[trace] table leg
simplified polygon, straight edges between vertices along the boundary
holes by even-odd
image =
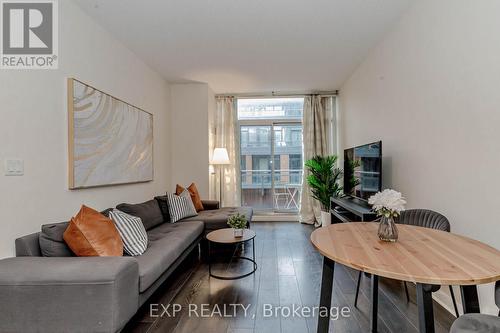
[[[474,284],[469,286],[462,286],[460,287],[461,291],[462,302],[464,314],[467,313],[480,313],[480,307],[478,297],[477,288]]]
[[[320,300],[318,320],[318,324],[317,333],[328,333],[329,328],[332,293],[334,274],[334,261],[324,257],[323,261],[323,265],[322,278]],[[324,316],[321,315],[322,309],[327,309],[327,314]]]
[[[432,290],[429,290],[429,288],[425,288],[423,284],[417,282],[417,298],[419,321],[419,333],[434,333],[435,329],[434,326],[434,322],[432,294]]]
[[[253,258],[254,262],[254,269],[256,265],[255,247],[255,241],[254,243],[255,238],[253,238],[252,241]]]
[[[378,316],[377,318],[378,308],[378,276],[372,273],[371,278],[371,313],[370,320],[371,332],[376,333],[377,331],[377,324]]]
[[[208,245],[208,259],[207,257],[208,261],[209,271],[209,276],[211,276],[211,242],[208,240],[207,239]]]

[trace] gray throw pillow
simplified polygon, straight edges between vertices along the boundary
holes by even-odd
[[[60,223],[48,224],[42,225],[41,230],[39,237],[39,243],[42,255],[45,257],[69,257],[74,255],[63,239],[64,232],[68,226],[69,222]]]
[[[143,203],[135,204],[122,203],[116,206],[116,210],[117,209],[130,215],[135,216],[140,218],[146,230],[148,230],[160,224],[164,223],[163,215],[158,204],[157,200],[152,199]]]
[[[168,204],[168,200],[167,196],[157,196],[156,195],[155,200],[157,200],[159,206],[162,213],[164,222],[170,222],[170,218]]]

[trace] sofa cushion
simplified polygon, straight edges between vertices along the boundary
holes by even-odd
[[[137,204],[133,204],[123,203],[116,206],[117,209],[128,214],[141,218],[143,224],[146,230],[148,230],[164,222],[162,213],[158,204],[156,200],[152,199],[152,200]]]
[[[67,257],[74,256],[74,254],[63,239],[63,235],[69,224],[69,222],[58,223],[48,224],[42,225],[41,230],[39,237],[39,244],[42,255],[46,257]]]
[[[63,239],[77,256],[123,256],[123,244],[120,236],[112,220],[95,210],[83,205],[76,216],[72,218],[68,226],[63,235]]]
[[[147,250],[142,256],[136,257],[139,265],[139,289],[141,293],[148,289],[175,261],[203,232],[203,223],[198,221],[177,224],[165,223],[148,231],[148,235],[149,245]]]
[[[164,223],[170,222],[170,217],[168,205],[168,200],[167,196],[156,196],[155,199],[157,201],[163,216]]]
[[[203,206],[204,206],[204,210],[213,210],[221,208],[218,200],[202,200]]]
[[[179,222],[192,221],[196,220],[204,222],[206,231],[219,230],[217,229],[228,228],[227,221],[230,216],[237,213],[245,215],[250,224],[252,217],[253,213],[253,209],[249,207],[224,207],[219,209],[213,210],[206,210],[199,212],[198,216],[194,217],[187,218],[179,221]]]

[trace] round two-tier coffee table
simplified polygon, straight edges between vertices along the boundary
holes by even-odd
[[[243,236],[241,237],[234,237],[234,231],[231,227],[210,232],[206,236],[208,243],[208,255],[209,275],[214,278],[226,280],[233,280],[242,278],[250,275],[254,273],[257,269],[257,264],[255,260],[255,244],[254,240],[256,236],[255,232],[249,229],[244,229]],[[234,276],[224,276],[212,274],[211,260],[212,262],[211,253],[211,243],[228,244],[232,244],[236,246],[235,251],[239,245],[249,241],[252,241],[252,250],[253,256],[250,258],[243,256],[235,256],[233,255],[232,259],[242,260],[246,260],[252,262],[253,266],[253,270],[249,272],[242,275]]]

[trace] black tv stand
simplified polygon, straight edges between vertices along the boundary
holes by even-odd
[[[361,221],[363,222],[376,220],[377,216],[371,209],[370,205],[366,201],[356,198],[347,196],[338,198],[334,197],[331,198],[331,203],[330,212],[332,216],[332,223],[351,222]],[[336,210],[335,207],[341,207],[341,209]]]

